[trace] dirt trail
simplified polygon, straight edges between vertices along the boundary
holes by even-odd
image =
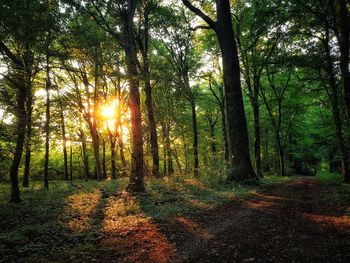
[[[243,197],[202,213],[191,216],[181,216],[161,221],[157,221],[147,216],[140,218],[135,215],[136,220],[121,224],[115,221],[113,217],[104,221],[102,227],[103,235],[97,245],[91,246],[82,251],[68,251],[59,255],[57,262],[140,262],[144,263],[193,262],[344,262],[350,262],[350,201],[349,192],[342,186],[323,183],[313,179],[301,179],[282,183],[262,186],[256,193],[248,197]],[[36,262],[53,262],[51,257],[50,259]],[[109,201],[115,203],[116,199]]]
[[[242,199],[220,207],[196,217],[178,217],[172,223],[164,226],[166,231],[176,245],[176,252],[171,262],[318,262],[350,262],[350,228],[349,205],[343,205],[329,197],[338,196],[340,189],[334,185],[325,184],[313,179],[303,179],[286,183],[269,185],[258,191],[253,198]]]

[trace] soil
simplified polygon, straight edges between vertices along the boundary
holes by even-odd
[[[147,262],[153,263],[178,262],[350,262],[350,212],[348,199],[349,192],[343,187],[333,184],[321,182],[315,179],[305,178],[282,183],[265,185],[251,195],[240,198],[202,213],[156,221],[146,216],[138,220],[117,224],[112,220],[105,222],[101,229],[104,233],[96,246],[88,247],[84,250],[63,252],[56,258],[58,262]]]

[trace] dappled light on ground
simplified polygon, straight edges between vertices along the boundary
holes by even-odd
[[[176,179],[154,180],[148,184],[146,193],[134,195],[124,191],[117,182],[98,183],[91,185],[82,181],[79,189],[70,187],[66,184],[58,187],[57,191],[32,190],[36,197],[28,196],[25,203],[18,205],[12,210],[0,210],[0,251],[10,263],[13,257],[21,257],[29,262],[50,262],[53,258],[58,262],[140,262],[144,263],[187,262],[202,262],[204,258],[209,262],[234,262],[257,261],[263,257],[275,262],[288,261],[291,257],[297,261],[318,261],[335,259],[340,262],[350,255],[345,254],[350,245],[349,188],[345,186],[331,185],[311,180],[300,180],[262,186],[258,188],[247,188],[237,185],[226,185],[215,188],[210,185],[194,179],[183,181]],[[15,218],[25,218],[14,225],[9,223],[17,212],[22,212]]]
[[[87,193],[80,193],[74,194],[68,197],[67,197],[66,201],[65,216],[68,220],[67,224],[70,229],[75,230],[81,230],[79,231],[87,230],[91,227],[93,216],[101,198],[101,191],[97,190]]]
[[[334,227],[340,231],[345,231],[349,233],[350,233],[350,216],[334,216],[324,215],[312,214],[304,213],[303,216],[306,219],[314,222],[326,227],[329,226]]]
[[[180,223],[185,227],[186,231],[190,232],[193,235],[199,238],[201,238],[207,240],[208,240],[214,237],[214,235],[207,230],[202,226],[196,222],[192,219],[188,218],[190,217],[181,216],[181,217],[176,218],[176,221]]]

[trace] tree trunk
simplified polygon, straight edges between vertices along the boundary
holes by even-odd
[[[110,141],[111,155],[111,175],[112,179],[116,179],[117,178],[116,161],[116,138],[113,138],[113,136],[110,132],[109,137]]]
[[[13,159],[10,170],[11,188],[11,196],[10,201],[15,203],[19,203],[21,201],[20,196],[20,192],[18,182],[18,171],[22,155],[25,138],[26,128],[26,113],[25,109],[26,91],[25,87],[21,86],[18,91],[17,98],[17,126],[16,131],[17,133],[16,146]]]
[[[229,149],[229,157],[230,169],[228,177],[228,181],[244,181],[258,178],[253,169],[250,158],[247,126],[241,87],[240,73],[240,69],[237,46],[233,30],[230,4],[230,0],[216,0],[216,10],[217,22],[214,21],[200,10],[194,6],[187,0],[182,0],[186,7],[199,16],[214,30],[218,39],[223,61],[223,76],[225,92],[225,102],[227,122]]]
[[[194,177],[198,177],[199,175],[199,168],[198,149],[198,137],[197,120],[196,107],[195,100],[193,97],[191,100],[191,106],[192,120],[193,138],[193,154],[194,168],[193,173]]]
[[[254,144],[255,160],[256,172],[259,177],[263,177],[262,171],[261,158],[261,138],[260,119],[260,113],[259,104],[257,100],[259,98],[256,98],[252,104],[253,108],[254,120]]]
[[[242,181],[257,178],[252,166],[250,158],[247,126],[241,87],[240,74],[240,70],[237,47],[232,27],[232,21],[231,17],[230,4],[228,0],[217,1],[217,14],[218,24],[216,30],[223,61],[223,73],[225,93],[225,98],[227,122],[229,148],[230,172],[229,171],[228,181]]]
[[[143,147],[142,124],[140,104],[139,81],[137,67],[137,53],[133,29],[133,20],[136,7],[136,0],[128,0],[127,4],[127,8],[124,12],[122,17],[123,23],[123,34],[125,42],[124,44],[128,79],[130,91],[130,101],[131,123],[132,147],[132,166],[130,180],[127,189],[132,192],[144,191],[143,155]]]
[[[214,162],[216,157],[217,151],[216,143],[215,132],[215,124],[210,118],[209,120],[210,132],[211,148],[211,152],[214,158]]]
[[[277,130],[275,135],[276,141],[276,145],[278,157],[280,159],[278,159],[280,174],[281,176],[285,176],[285,171],[284,156],[284,152],[283,150],[281,141],[280,136],[280,132],[278,131]]]
[[[65,124],[65,119],[64,115],[62,102],[60,98],[59,100],[60,110],[61,128],[63,145],[64,169],[64,180],[69,180],[68,168],[68,164],[67,147],[67,142]]]
[[[26,102],[26,109],[27,121],[26,125],[27,131],[26,129],[25,150],[25,166],[24,170],[23,181],[22,183],[23,187],[29,187],[30,164],[31,158],[31,147],[32,127],[32,106],[33,102],[32,85],[28,83],[28,96]]]
[[[152,156],[153,165],[152,169],[152,173],[154,177],[159,177],[159,163],[158,142],[157,135],[155,118],[154,117],[152,97],[152,91],[150,79],[149,58],[149,44],[148,40],[149,34],[149,20],[148,11],[144,11],[144,38],[143,49],[141,49],[142,56],[143,62],[143,69],[144,85],[145,83],[144,89],[146,98],[145,101],[147,112],[148,121],[149,127],[150,141]]]
[[[327,71],[329,80],[329,85],[331,89],[330,96],[332,110],[335,127],[339,150],[340,150],[340,154],[342,166],[342,171],[343,177],[345,182],[350,182],[350,171],[348,153],[345,147],[345,143],[342,131],[342,126],[341,115],[339,105],[338,96],[337,83],[335,78],[334,67],[332,61],[331,55],[331,51],[329,47],[330,42],[329,29],[327,24],[326,29],[326,41],[324,42],[324,46],[327,59],[326,63],[327,67]]]
[[[338,35],[338,41],[340,45],[340,66],[342,77],[342,83],[344,91],[345,97],[346,106],[348,115],[350,118],[350,75],[349,66],[350,32],[350,19],[349,10],[347,6],[347,0],[339,0],[340,26],[340,35]],[[345,180],[350,183],[350,177],[346,177]]]
[[[87,145],[85,135],[82,129],[80,129],[79,134],[79,135],[81,142],[81,153],[84,165],[85,175],[85,180],[86,180],[90,177],[89,160],[87,154]]]
[[[220,106],[221,117],[222,127],[222,131],[224,146],[224,159],[228,164],[229,162],[229,150],[228,143],[227,128],[226,113],[225,106],[224,104]]]
[[[49,187],[48,175],[49,171],[49,157],[50,137],[50,89],[51,85],[50,76],[49,61],[49,57],[47,53],[46,62],[46,111],[45,132],[45,151],[44,172],[44,186],[47,190]]]
[[[107,178],[107,174],[106,159],[106,143],[104,139],[102,139],[102,152],[103,150],[102,155],[102,178],[105,179]]]
[[[73,151],[72,146],[73,146],[71,142],[70,146],[70,150],[69,161],[70,165],[69,180],[72,181],[73,179]]]

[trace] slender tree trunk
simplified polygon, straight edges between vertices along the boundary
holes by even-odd
[[[106,143],[104,139],[102,139],[102,151],[103,149],[102,158],[102,175],[103,179],[106,179],[107,178],[107,174],[106,159]]]
[[[209,120],[210,134],[211,148],[211,152],[214,158],[214,162],[216,157],[217,151],[216,143],[215,132],[215,124],[210,118]]]
[[[229,160],[229,152],[228,141],[227,130],[226,113],[225,106],[223,105],[221,105],[220,108],[221,115],[222,131],[224,146],[224,159],[228,164]]]
[[[252,105],[253,106],[254,122],[254,146],[255,158],[256,172],[259,177],[263,177],[262,171],[261,158],[261,139],[260,120],[260,113],[259,104],[256,97],[256,99]]]
[[[349,10],[347,6],[347,0],[339,0],[340,26],[340,34],[338,37],[338,41],[340,45],[340,66],[342,77],[342,83],[344,91],[345,97],[346,106],[348,115],[350,118],[350,77],[349,64],[350,42],[350,19]],[[344,178],[345,181],[350,183],[350,175]]]
[[[26,113],[25,109],[26,91],[25,87],[20,87],[18,91],[17,98],[17,123],[16,134],[17,132],[16,146],[13,159],[10,170],[11,188],[11,196],[10,201],[18,204],[21,200],[20,196],[20,192],[18,182],[18,171],[22,155],[25,138],[26,128]]]
[[[329,29],[327,26],[326,31],[326,41],[324,42],[324,46],[327,59],[327,70],[329,81],[329,85],[331,89],[330,96],[332,110],[336,133],[341,160],[342,166],[342,171],[343,177],[345,182],[350,182],[350,175],[349,158],[348,153],[345,147],[345,143],[342,131],[342,126],[341,115],[339,105],[338,96],[337,83],[335,78],[334,67],[332,62],[331,53],[329,46],[330,38],[329,33]]]
[[[199,175],[199,168],[198,149],[198,137],[197,120],[196,107],[195,100],[193,97],[191,100],[191,107],[192,119],[193,137],[193,156],[194,168],[193,173],[194,177],[198,177]]]
[[[140,103],[139,83],[137,67],[137,53],[133,29],[133,20],[136,7],[136,0],[128,0],[127,5],[127,9],[125,10],[122,18],[123,22],[123,32],[125,43],[124,42],[128,78],[130,93],[131,128],[132,140],[132,167],[129,184],[127,188],[132,192],[144,191],[143,155],[143,146],[142,125]]]
[[[162,124],[163,142],[163,173],[165,177],[168,173],[167,168],[168,167],[167,164],[169,160],[168,159],[168,147],[170,147],[170,145],[168,145],[168,138],[169,136],[167,130],[167,124],[164,122],[160,123]]]
[[[112,134],[110,133],[109,137],[110,141],[111,155],[111,175],[112,179],[116,179],[117,178],[116,161],[116,138],[113,138]]]
[[[100,147],[99,136],[97,131],[94,127],[92,133],[93,148],[95,164],[96,179],[98,180],[102,180],[101,179],[102,174],[101,169],[100,151]]]
[[[276,140],[276,144],[278,156],[279,170],[281,176],[285,176],[285,171],[284,156],[284,152],[282,146],[280,135],[280,132],[278,131],[277,130],[275,136]]]
[[[145,86],[144,87],[145,94],[146,98],[145,101],[147,112],[148,121],[149,127],[150,141],[152,156],[153,165],[152,169],[152,173],[154,177],[159,177],[159,163],[158,142],[155,119],[154,117],[152,97],[152,91],[150,79],[149,58],[149,44],[148,40],[149,36],[149,20],[148,11],[145,11],[144,14],[144,42],[142,51],[143,65],[143,73]]]
[[[174,173],[173,166],[172,151],[171,147],[170,132],[170,127],[168,123],[166,130],[166,141],[167,157],[168,171],[168,175],[170,175]]]
[[[50,137],[50,89],[51,85],[50,76],[49,59],[48,52],[47,50],[46,61],[46,111],[45,132],[45,151],[44,172],[44,186],[47,190],[49,187],[49,182],[48,178],[49,168],[49,157]]]
[[[73,146],[71,142],[70,147],[69,161],[70,167],[69,176],[69,180],[72,181],[73,179]],[[80,172],[79,175],[80,177]]]
[[[28,83],[28,96],[26,102],[26,109],[27,121],[26,125],[27,131],[26,129],[25,150],[25,166],[24,170],[23,181],[22,183],[23,187],[29,187],[30,164],[31,158],[31,147],[32,127],[32,106],[33,102],[32,85]]]
[[[65,180],[69,180],[68,168],[68,164],[67,147],[66,129],[65,127],[65,119],[63,109],[62,101],[60,100],[59,99],[60,111],[61,127],[63,146],[63,157],[64,165],[64,178]]]
[[[265,171],[270,172],[270,161],[269,148],[268,133],[268,129],[265,129],[265,136],[264,140],[265,152],[264,159],[265,167],[264,165]]]
[[[85,173],[85,180],[88,180],[89,176],[90,178],[89,160],[87,154],[87,145],[85,135],[83,131],[84,130],[80,130],[79,132],[79,136],[81,141],[81,153],[83,161]]]

